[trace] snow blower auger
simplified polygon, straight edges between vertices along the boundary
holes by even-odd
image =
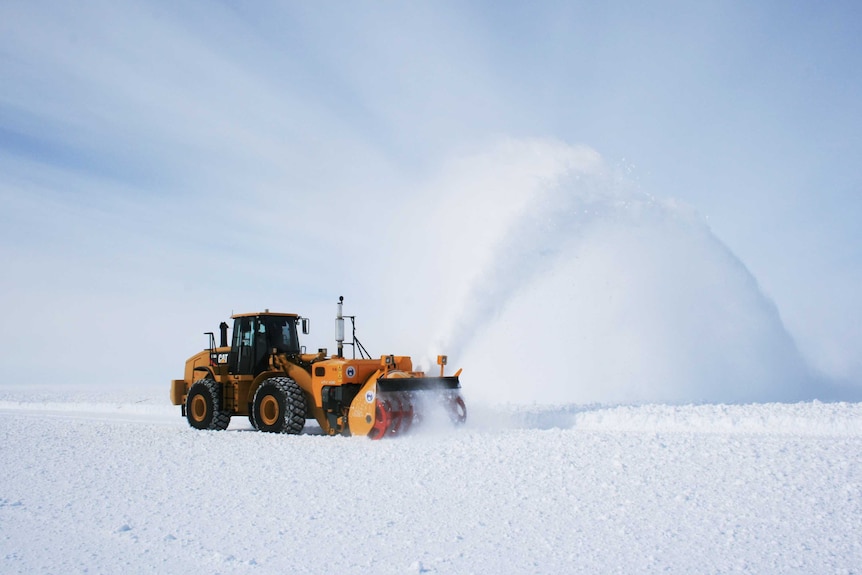
[[[423,421],[425,414],[439,405],[452,425],[462,424],[466,419],[466,408],[460,393],[460,368],[454,375],[444,376],[447,356],[438,356],[439,376],[430,376],[422,371],[414,371],[411,357],[389,355],[374,360],[355,336],[355,316],[343,316],[343,296],[337,304],[336,331],[337,354],[329,357],[325,348],[311,355],[299,345],[298,326],[304,334],[309,334],[309,320],[296,314],[264,312],[232,315],[234,322],[231,344],[228,343],[228,323],[220,323],[220,346],[215,346],[215,333],[207,332],[210,347],[186,360],[184,379],[172,380],[171,402],[178,405],[191,426],[196,429],[225,430],[234,415],[247,416],[253,427],[266,432],[297,434],[303,430],[307,419],[316,419],[325,434],[366,435],[374,439],[403,435]],[[345,319],[350,319],[353,327],[352,341],[345,343]],[[344,357],[344,345],[353,346],[353,358]]]

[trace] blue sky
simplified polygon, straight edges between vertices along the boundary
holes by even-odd
[[[385,344],[397,344],[412,309],[447,307],[433,288],[396,301],[407,309],[393,307],[376,287],[384,278],[447,272],[399,246],[391,222],[422,217],[414,211],[461,187],[459,166],[485,157],[503,141],[543,141],[591,148],[644,193],[690,206],[754,277],[812,368],[842,382],[862,387],[862,231],[862,178],[857,165],[862,153],[862,16],[856,2],[567,2],[299,3],[90,2],[71,5],[11,1],[0,6],[0,259],[5,271],[0,286],[13,323],[27,326],[1,336],[15,378],[26,381],[35,350],[28,342],[48,330],[68,342],[67,360],[76,364],[101,346],[113,371],[128,363],[129,348],[150,351],[135,380],[162,380],[200,344],[199,332],[212,330],[229,312],[268,307],[299,311],[319,321],[312,347],[331,346],[329,324],[335,297],[345,295]],[[485,219],[496,218],[492,204],[462,231],[465,251]],[[77,367],[72,380],[97,378],[93,367]]]

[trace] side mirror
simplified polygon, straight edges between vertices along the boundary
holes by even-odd
[[[303,334],[308,335],[310,331],[310,320],[307,318],[302,318],[301,322],[302,324],[302,330]]]

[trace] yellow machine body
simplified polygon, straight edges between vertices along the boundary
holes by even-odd
[[[298,434],[307,419],[315,419],[325,434],[366,435],[376,438],[405,433],[418,417],[416,395],[431,393],[447,405],[455,423],[464,422],[466,411],[459,392],[459,375],[444,377],[445,355],[437,358],[442,370],[439,377],[415,371],[410,357],[389,355],[376,359],[350,359],[339,355],[328,357],[325,349],[313,354],[303,353],[298,344],[298,325],[307,333],[307,321],[295,314],[267,312],[233,315],[234,331],[231,345],[227,345],[227,324],[221,324],[221,345],[215,346],[215,335],[209,332],[211,347],[192,356],[186,361],[183,379],[173,380],[170,394],[173,405],[180,405],[191,426],[201,429],[225,429],[232,415],[248,416],[251,423],[261,430]]]

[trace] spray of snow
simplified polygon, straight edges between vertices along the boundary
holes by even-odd
[[[415,210],[432,214],[425,226],[412,222],[412,236],[422,240],[410,246],[418,254],[427,273],[415,278],[410,298],[418,292],[431,304],[427,323],[436,327],[439,336],[429,358],[443,349],[451,355],[450,365],[464,367],[469,398],[498,402],[527,403],[592,402],[791,401],[807,396],[808,371],[772,302],[762,293],[754,277],[690,208],[645,194],[618,170],[607,167],[595,150],[546,141],[507,141],[485,154],[462,160],[433,185],[433,204],[418,205]]]

